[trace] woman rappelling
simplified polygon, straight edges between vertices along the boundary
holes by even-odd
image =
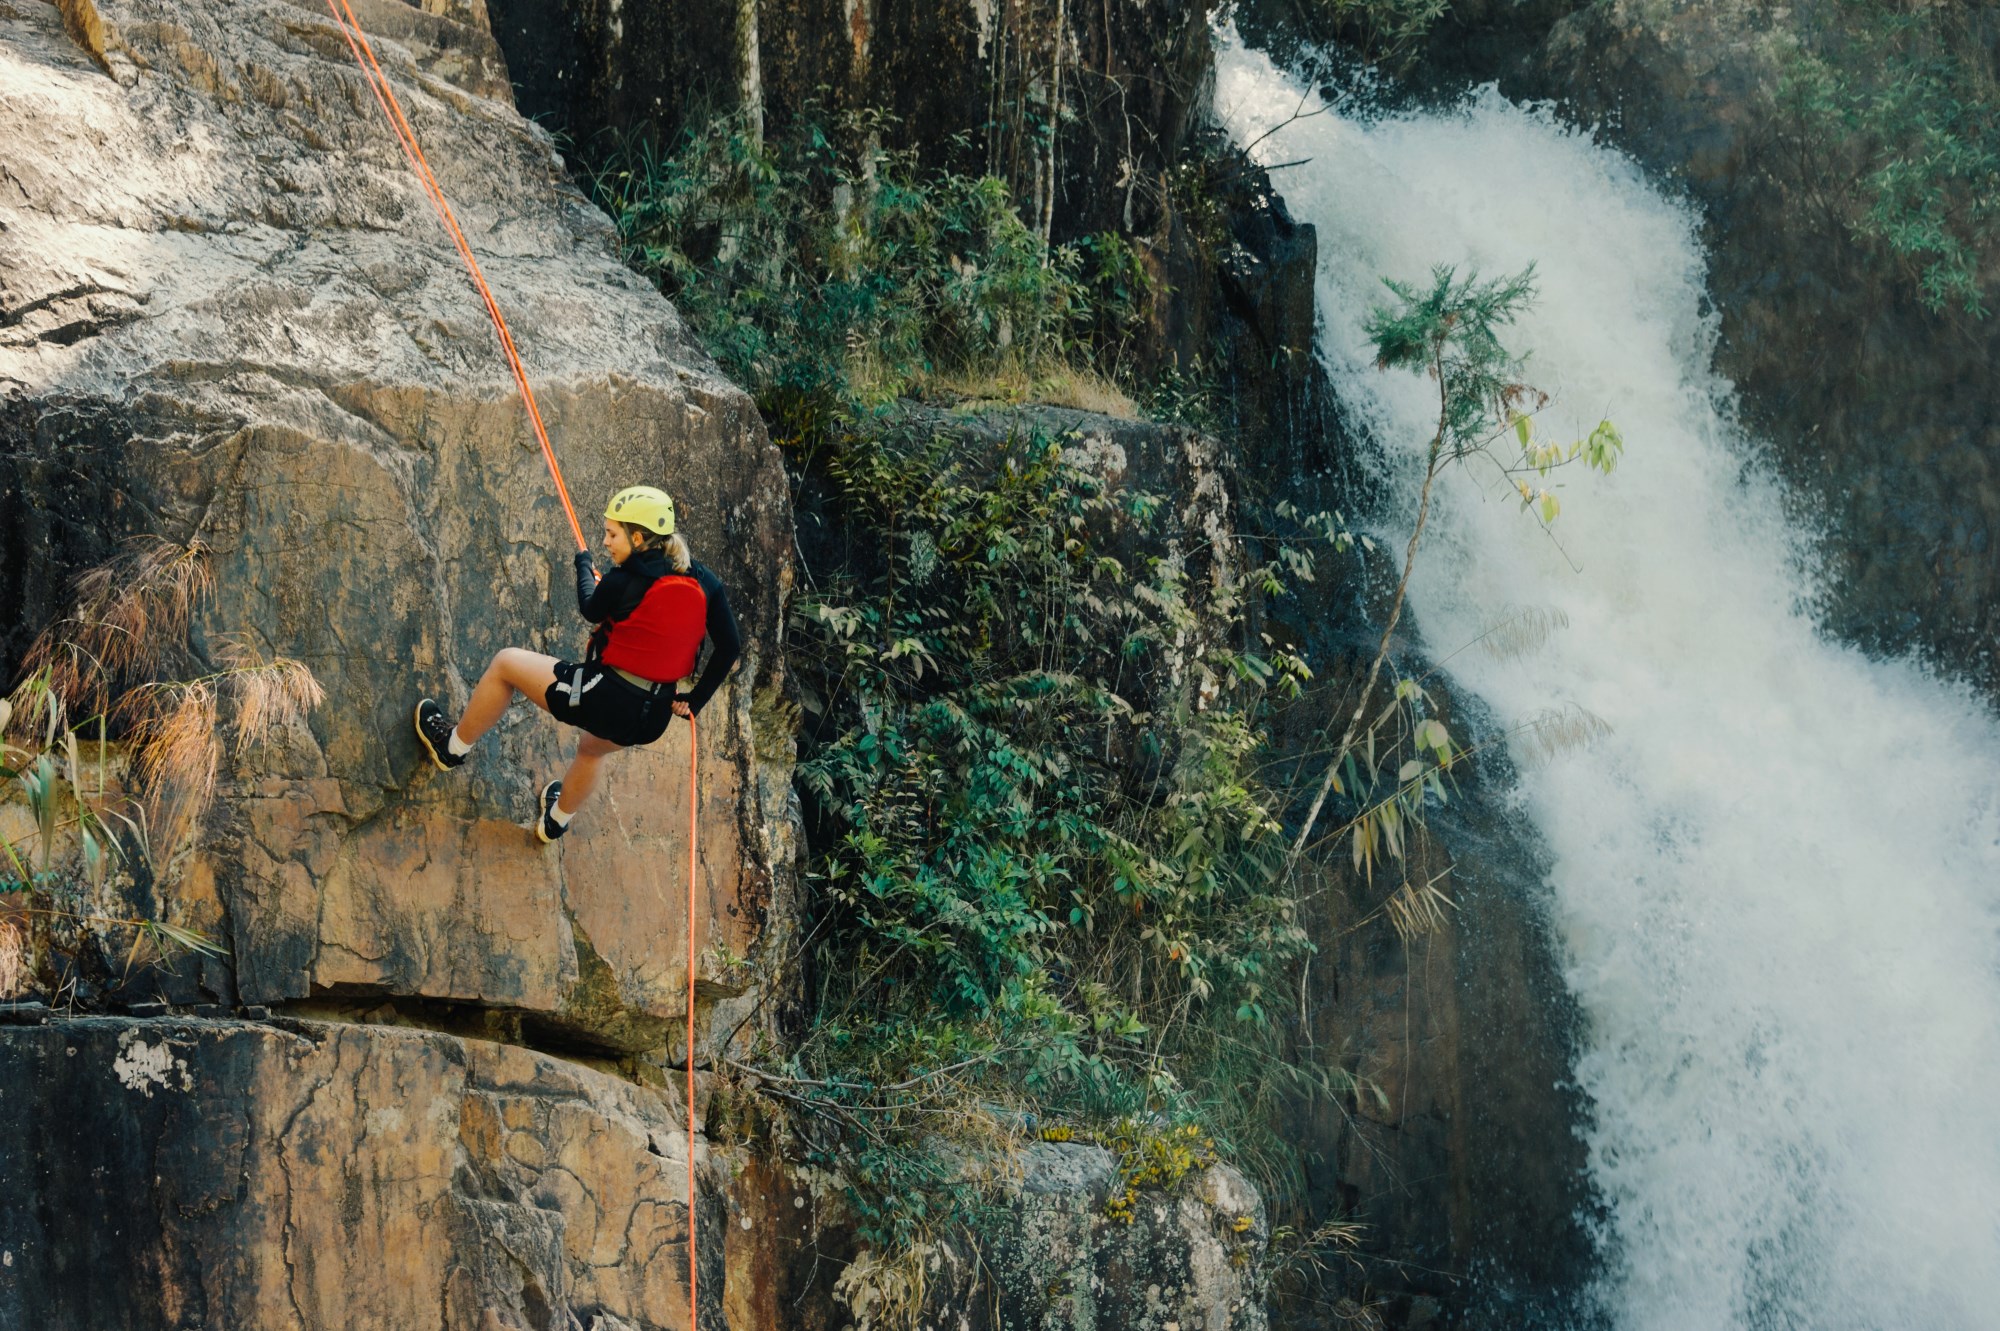
[[[558,720],[585,731],[566,773],[541,790],[533,831],[544,844],[560,838],[597,783],[600,765],[608,754],[658,740],[674,715],[692,718],[713,695],[741,653],[740,633],[720,579],[692,558],[685,539],[676,533],[674,504],[665,491],[640,485],[619,491],[606,508],[602,544],[614,567],[600,580],[587,550],[575,555],[579,612],[594,625],[583,662],[572,662],[513,647],[494,655],[454,727],[437,701],[424,697],[415,708],[418,739],[440,770],[461,766],[472,747],[501,717],[519,692]],[[709,660],[690,692],[681,695],[676,685],[694,672],[704,640],[712,644]]]

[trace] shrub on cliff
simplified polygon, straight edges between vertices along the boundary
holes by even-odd
[[[1990,273],[2000,249],[2000,82],[1994,70],[1995,10],[1983,5],[1912,3],[1908,0],[1825,0],[1797,11],[1798,43],[1780,91],[1781,102],[1797,117],[1804,152],[1819,161],[1819,174],[1846,226],[1879,243],[1911,267],[1922,301],[1935,312],[1954,307],[1983,316]]]
[[[865,118],[844,125],[836,137],[811,124],[778,141],[764,141],[740,119],[724,117],[696,127],[669,153],[642,139],[616,145],[592,175],[594,196],[618,224],[631,263],[673,297],[725,369],[754,393],[780,435],[813,429],[846,406],[881,401],[935,380],[1043,375],[1089,361],[1087,334],[1097,332],[1114,348],[1146,281],[1128,245],[1117,236],[1094,236],[1075,246],[1048,246],[1020,216],[1003,182],[993,177],[918,172],[909,156],[866,147],[852,152],[835,144],[878,142]]]
[[[1168,553],[1162,497],[1106,483],[1054,438],[1028,431],[1000,447],[913,426],[851,432],[804,458],[802,483],[843,520],[845,540],[816,566],[814,590],[799,599],[791,657],[807,710],[800,783],[808,801],[819,917],[814,924],[815,1023],[791,1063],[823,1113],[849,1113],[871,1104],[908,1129],[935,1132],[973,1105],[1002,1106],[1022,1124],[1064,1115],[1088,1125],[1131,1114],[1200,1119],[1234,1142],[1259,1130],[1239,1115],[1203,1112],[1259,1078],[1221,1072],[1255,1059],[1273,1024],[1268,1011],[1276,985],[1308,947],[1283,888],[1277,793],[1262,780],[1258,721],[1267,693],[1294,688],[1304,668],[1287,654],[1244,650],[1242,615],[1249,587],[1196,554]],[[892,1206],[878,1197],[880,1242],[905,1241],[911,1196]]]

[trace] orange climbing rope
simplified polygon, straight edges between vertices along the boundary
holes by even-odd
[[[473,279],[493,323],[523,399],[555,487],[580,551],[588,546],[509,329],[447,201],[434,176],[398,101],[348,0],[327,0],[328,6],[418,180]]]
[[[471,275],[491,319],[518,386],[556,489],[580,551],[589,549],[521,362],[504,318],[398,101],[348,0],[326,0],[332,14],[426,195]],[[696,1239],[695,1011],[698,796],[698,740],[694,719],[690,713],[690,758],[688,859],[686,1012],[687,1018],[686,1079],[688,1275],[690,1307],[689,1331],[698,1331],[698,1269]]]
[[[690,729],[689,828],[688,837],[689,859],[687,911],[685,927],[688,948],[686,1006],[687,1028],[686,1058],[687,1182],[688,1270],[690,1298],[689,1331],[698,1331],[697,1271],[695,1237],[696,1214],[695,1165],[695,985],[696,962],[697,784],[698,739],[694,718],[691,712],[687,718]]]

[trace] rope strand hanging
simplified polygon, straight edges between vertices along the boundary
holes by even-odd
[[[688,1278],[690,1297],[689,1331],[698,1331],[697,1271],[695,1237],[696,1215],[695,1162],[695,983],[696,961],[697,792],[698,738],[694,717],[688,715],[690,746],[687,913],[685,926],[687,941],[686,1042],[687,1210],[688,1240]]]
[[[360,24],[346,0],[327,0],[328,6],[425,194],[470,273],[492,322],[520,392],[579,550],[589,549],[509,329],[466,240]],[[687,911],[686,1074],[685,1112],[687,1133],[686,1194],[688,1241],[689,1330],[698,1328],[698,1266],[696,1240],[695,1061],[696,885],[698,869],[698,740],[694,719],[689,715],[690,749]]]
[[[519,389],[557,493],[580,551],[589,549],[508,326],[447,201],[428,164],[389,81],[376,60],[371,44],[347,0],[326,0],[332,14],[429,201],[471,275],[492,322]]]

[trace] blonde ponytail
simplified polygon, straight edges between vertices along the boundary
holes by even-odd
[[[621,523],[628,536],[635,539],[635,548],[659,549],[667,556],[675,572],[683,574],[688,572],[693,561],[690,547],[683,536],[677,532],[662,537],[648,529],[631,524]]]

